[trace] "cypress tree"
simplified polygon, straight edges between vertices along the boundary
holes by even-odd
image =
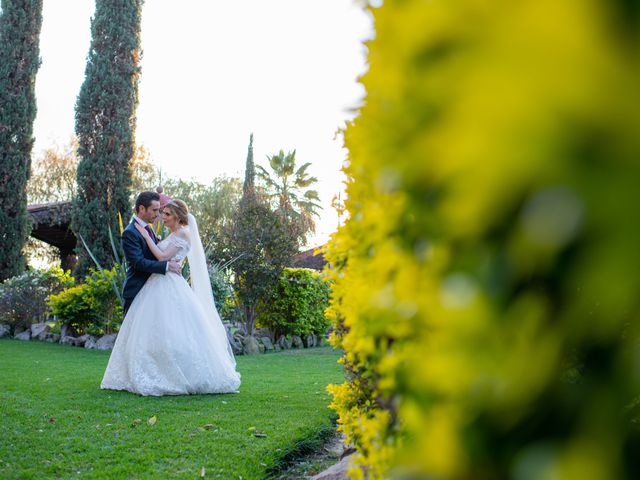
[[[243,196],[251,195],[252,191],[254,194],[255,184],[255,168],[253,158],[253,133],[251,133],[250,138],[250,142],[248,148],[248,152],[246,164],[245,175],[245,179],[243,187]]]
[[[130,212],[130,192],[132,181],[131,162],[135,152],[135,113],[138,102],[138,84],[140,72],[140,25],[142,0],[96,0],[96,10],[91,24],[92,36],[83,83],[76,104],[76,133],[79,144],[78,152],[79,160],[77,175],[78,185],[74,229],[85,241],[93,254],[103,266],[108,267],[115,262],[108,226],[115,235],[118,230],[118,212],[125,216]],[[92,265],[80,241],[78,249],[79,259],[76,273],[83,276]]]
[[[27,211],[27,199],[26,188],[30,170],[33,142],[33,123],[36,115],[35,78],[40,65],[39,50],[39,38],[42,20],[42,0],[2,0],[0,19],[0,246],[0,281],[20,273],[24,268],[23,248],[29,235],[30,227]]]

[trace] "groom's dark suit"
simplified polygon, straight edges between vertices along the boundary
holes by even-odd
[[[136,220],[134,219],[124,230],[121,238],[121,242],[128,265],[123,289],[124,307],[125,316],[133,300],[143,286],[146,281],[152,273],[165,274],[167,269],[167,261],[157,261],[143,237],[135,227]]]

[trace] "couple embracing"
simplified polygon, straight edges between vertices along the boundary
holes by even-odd
[[[154,192],[142,192],[136,200],[134,217],[122,234],[122,244],[128,264],[123,292],[125,316],[101,384],[102,389],[126,390],[142,395],[172,395],[237,392],[240,384],[240,376],[236,369],[235,359],[224,328],[214,303],[204,252],[196,221],[183,201],[162,195]],[[159,242],[151,226],[162,210],[163,223],[172,233]],[[191,278],[191,287],[182,276],[182,262],[188,258]]]

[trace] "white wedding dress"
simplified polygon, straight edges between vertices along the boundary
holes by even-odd
[[[200,240],[194,218],[190,215],[189,239],[196,238],[195,252],[200,258],[189,257],[193,289],[182,276],[174,273],[152,274],[133,301],[120,329],[101,385],[101,389],[124,390],[147,396],[217,393],[236,393],[240,385],[240,375],[236,370],[235,360],[228,341],[225,330],[214,304]],[[190,243],[172,233],[157,245],[163,252],[172,244],[179,249],[172,259],[182,262],[190,250]]]

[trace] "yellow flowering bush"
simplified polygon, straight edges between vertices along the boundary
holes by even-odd
[[[341,428],[357,448],[351,478],[512,478],[610,479],[640,476],[636,455],[640,449],[637,423],[640,388],[640,223],[635,212],[640,203],[640,14],[634,3],[621,0],[432,0],[389,0],[373,12],[376,38],[368,43],[369,70],[361,80],[367,91],[364,106],[346,131],[349,219],[331,240],[327,253],[333,285],[329,315],[334,323],[333,345],[343,349],[347,383],[330,387]]]

